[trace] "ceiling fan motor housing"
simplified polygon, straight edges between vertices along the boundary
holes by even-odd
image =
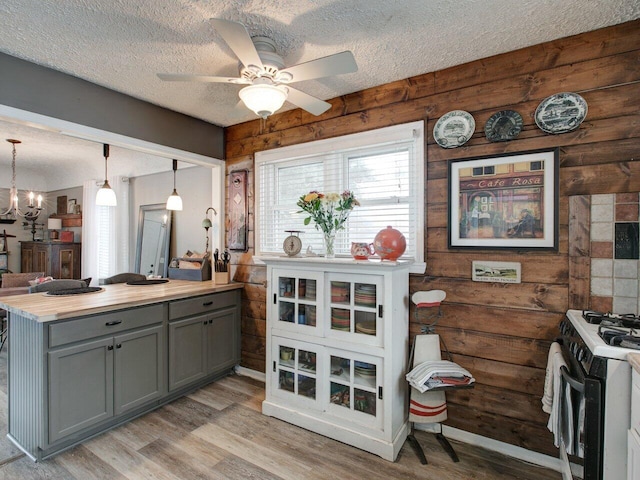
[[[250,81],[263,76],[269,77],[274,80],[278,74],[279,70],[285,67],[284,61],[281,56],[276,53],[275,42],[267,37],[259,37],[252,37],[252,41],[263,64],[263,69],[257,66],[251,65],[247,67],[239,63],[240,76]],[[278,79],[278,81],[286,81],[291,79]]]

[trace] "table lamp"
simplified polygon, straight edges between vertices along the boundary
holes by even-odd
[[[56,240],[59,238],[58,229],[59,231],[62,227],[62,220],[58,218],[48,218],[47,225],[48,230],[50,231],[49,236],[51,240]]]

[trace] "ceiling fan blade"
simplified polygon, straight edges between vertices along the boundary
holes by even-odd
[[[287,101],[303,109],[316,116],[320,115],[328,110],[331,106],[331,104],[289,86],[287,86],[288,92]]]
[[[236,55],[245,67],[253,65],[263,69],[263,64],[254,45],[248,32],[243,24],[227,20],[215,18],[211,18],[210,20],[216,30],[231,49]]]
[[[358,68],[354,57],[351,51],[345,51],[340,53],[321,58],[293,66],[280,71],[280,74],[288,74],[292,76],[292,80],[288,81],[283,78],[282,83],[290,83],[336,75],[356,72]]]
[[[167,81],[182,81],[212,83],[222,83],[245,84],[251,83],[249,81],[243,78],[235,77],[223,77],[203,75],[185,74],[172,74],[158,73],[157,76],[161,79]]]

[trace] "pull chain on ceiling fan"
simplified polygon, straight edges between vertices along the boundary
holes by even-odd
[[[242,65],[238,77],[224,77],[204,75],[180,74],[157,74],[160,79],[168,81],[195,81],[209,83],[232,83],[246,86],[240,90],[239,95],[242,102],[263,119],[277,111],[287,101],[315,115],[320,115],[330,108],[331,104],[301,91],[290,86],[291,83],[356,72],[357,66],[352,52],[346,51],[286,68],[283,60],[276,52],[275,43],[267,37],[251,37],[243,24],[228,20],[212,18],[210,21],[219,34],[239,59]]]

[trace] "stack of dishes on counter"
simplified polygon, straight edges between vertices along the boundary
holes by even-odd
[[[332,329],[337,330],[350,331],[350,310],[331,308],[331,323]]]
[[[347,282],[343,282],[331,281],[331,301],[334,303],[349,303],[349,296],[350,284]]]
[[[376,377],[376,367],[374,364],[370,364],[365,362],[355,361],[354,364],[354,369],[356,374],[366,377]]]
[[[376,308],[376,286],[369,284],[356,284],[354,293],[355,301],[356,305],[364,307]]]

